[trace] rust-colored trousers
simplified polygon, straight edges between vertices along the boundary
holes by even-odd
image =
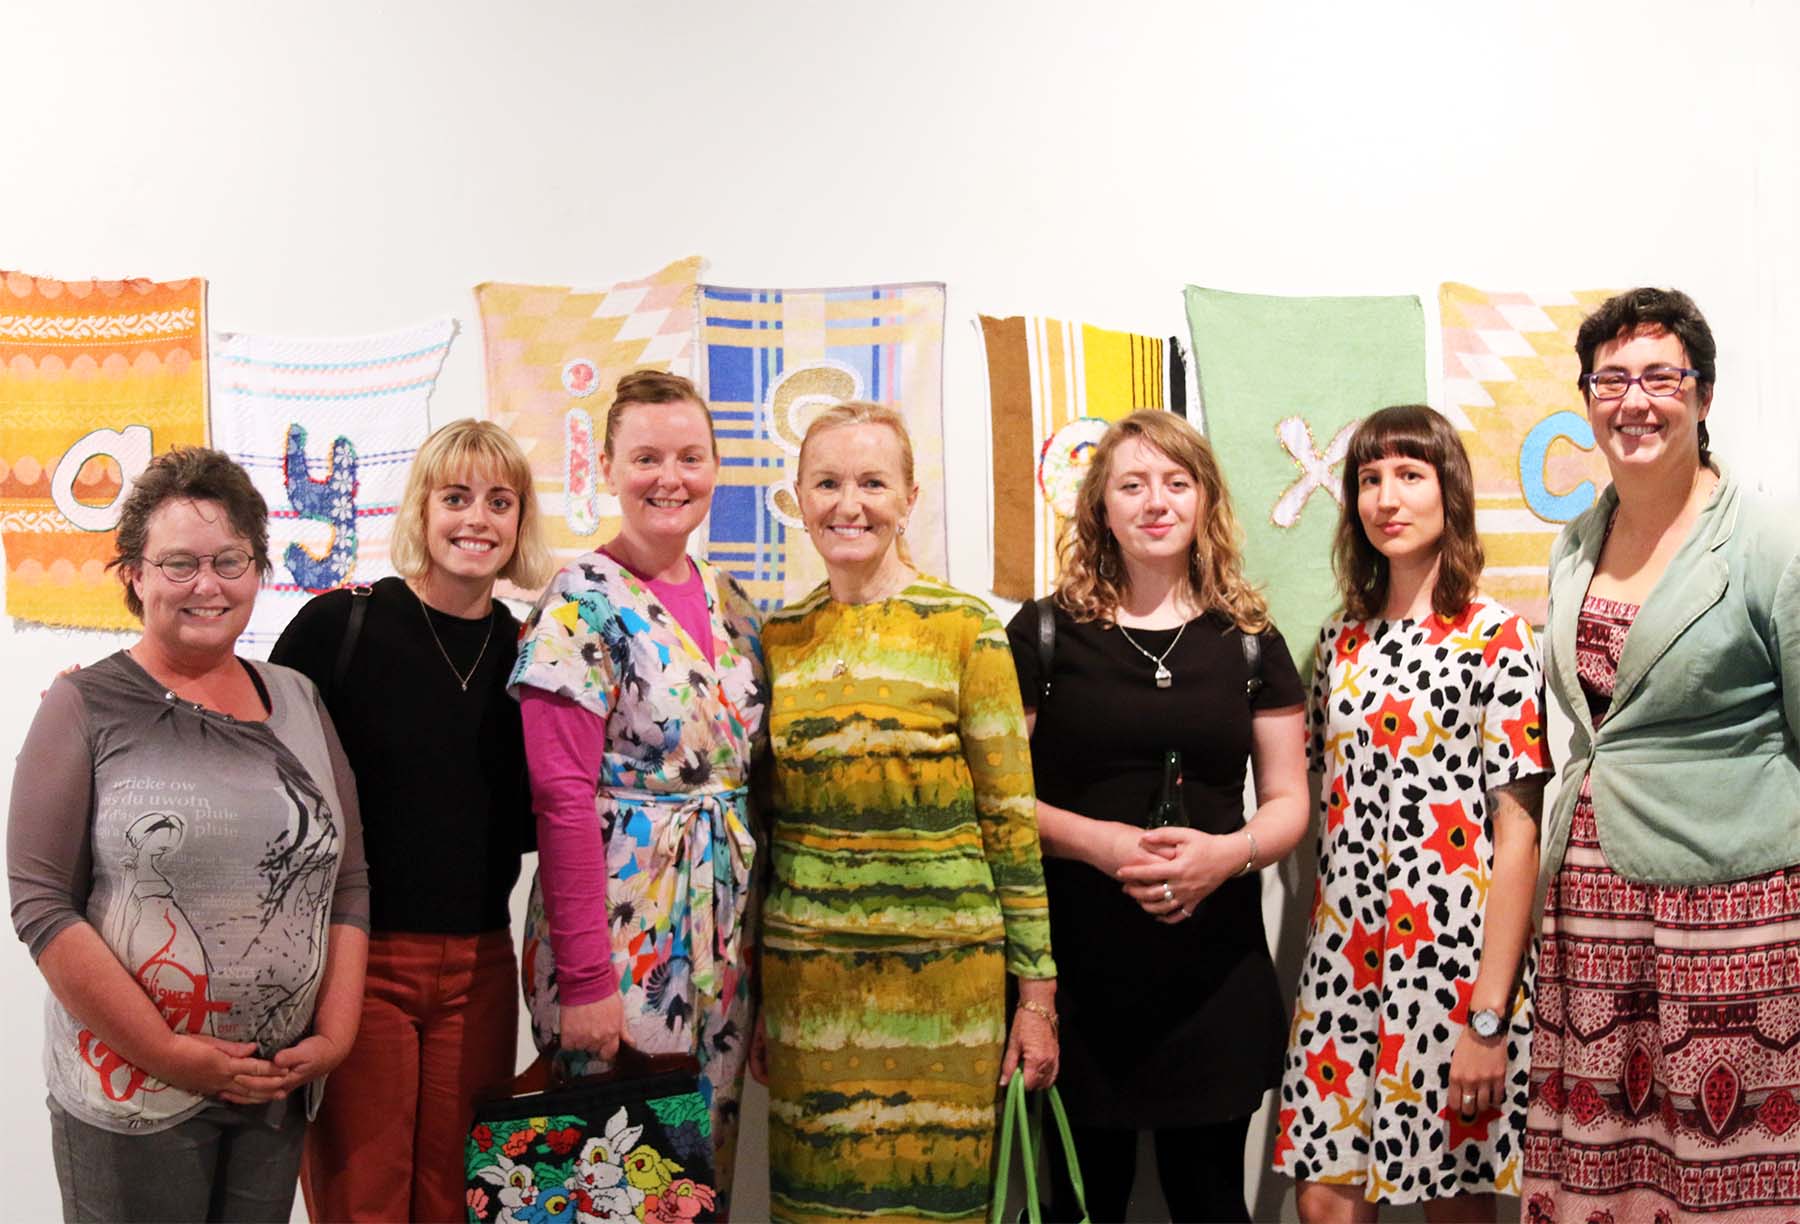
[[[345,1221],[466,1221],[464,1146],[475,1101],[508,1093],[515,1066],[519,988],[509,930],[471,936],[382,933],[371,936],[362,1020],[352,1054],[329,1078],[321,1111],[307,1132],[300,1180],[309,1216],[317,1224]]]

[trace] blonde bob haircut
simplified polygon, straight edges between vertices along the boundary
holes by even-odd
[[[916,485],[914,470],[914,450],[905,419],[899,411],[891,406],[870,401],[844,401],[821,410],[809,421],[803,438],[797,465],[796,492],[800,489],[804,477],[807,448],[815,436],[831,429],[860,425],[875,425],[887,428],[895,435],[898,445],[902,479],[905,487],[900,492],[903,498],[909,498]],[[896,549],[900,560],[911,567],[913,562],[903,534],[897,538]]]
[[[1053,597],[1076,621],[1112,621],[1127,591],[1128,576],[1117,541],[1107,525],[1106,496],[1115,455],[1124,443],[1138,438],[1186,470],[1198,489],[1197,521],[1185,579],[1186,591],[1195,607],[1225,616],[1243,633],[1259,633],[1270,626],[1266,601],[1242,574],[1241,532],[1222,473],[1207,440],[1181,416],[1162,410],[1140,408],[1113,424],[1100,439],[1079,490],[1075,515],[1064,524],[1058,543],[1060,574]]]
[[[497,576],[523,588],[537,588],[547,580],[554,568],[544,538],[530,465],[513,437],[496,423],[466,418],[446,424],[428,437],[413,460],[391,538],[391,561],[397,573],[408,579],[421,579],[431,567],[425,529],[431,492],[451,480],[481,473],[511,488],[518,496],[519,521],[514,552]]]

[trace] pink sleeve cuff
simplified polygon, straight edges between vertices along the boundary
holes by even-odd
[[[538,839],[539,878],[561,1003],[578,1005],[602,1000],[617,992],[608,919],[606,846],[595,810],[595,795],[605,750],[605,721],[566,697],[525,686],[519,694]]]

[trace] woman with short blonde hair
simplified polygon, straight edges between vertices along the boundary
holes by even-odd
[[[309,1136],[301,1180],[312,1218],[334,1220],[449,1220],[465,1214],[462,1149],[475,1098],[506,1091],[514,1069],[518,1012],[509,896],[533,837],[519,712],[504,690],[515,652],[517,622],[492,593],[498,579],[535,586],[549,568],[528,461],[508,432],[491,422],[465,419],[446,424],[425,440],[412,462],[392,539],[392,561],[401,576],[322,595],[305,605],[278,641],[271,656],[311,676],[331,710],[356,777],[367,825],[373,931],[359,1037]]]
[[[515,439],[502,427],[489,421],[466,418],[452,422],[432,434],[421,446],[411,465],[390,542],[391,562],[396,572],[408,580],[422,579],[430,568],[431,559],[426,537],[430,495],[456,473],[481,470],[495,473],[499,483],[521,495],[514,548],[495,576],[525,590],[537,589],[554,569],[544,533],[529,462]]]

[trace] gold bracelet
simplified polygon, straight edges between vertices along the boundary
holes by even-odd
[[[1056,1013],[1044,1005],[1035,1001],[1021,1000],[1018,1004],[1019,1009],[1030,1012],[1042,1018],[1051,1026],[1053,1034],[1059,1033],[1059,1021]]]
[[[1256,861],[1259,856],[1259,848],[1253,833],[1246,825],[1243,829],[1250,846],[1249,855],[1244,866],[1236,875],[1240,876],[1248,875],[1256,870]]]

